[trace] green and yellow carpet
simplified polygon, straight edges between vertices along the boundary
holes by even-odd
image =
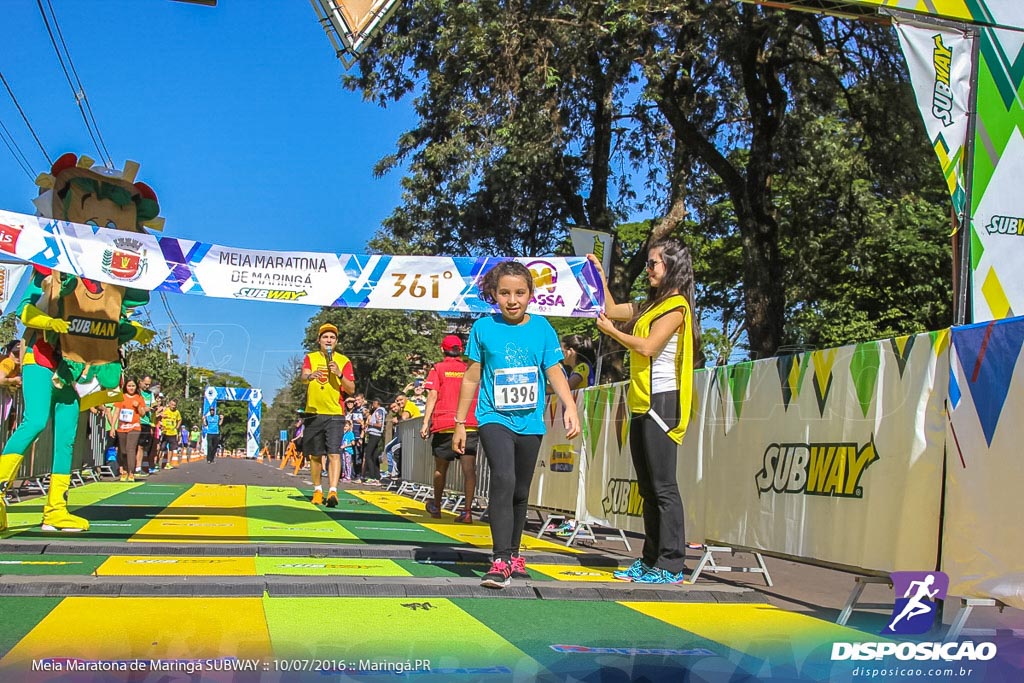
[[[487,524],[458,525],[451,514],[433,520],[416,501],[379,490],[342,492],[337,509],[311,506],[308,490],[245,486],[93,483],[72,491],[72,510],[92,521],[89,533],[54,535],[39,531],[41,499],[12,505],[0,549],[0,680],[263,681],[323,680],[532,681],[733,681],[849,679],[850,662],[830,662],[831,643],[877,640],[878,636],[771,607],[753,590],[711,583],[646,589],[612,581],[615,559],[530,537],[524,542],[531,577],[500,593],[479,587],[478,578],[486,569],[490,539]]]

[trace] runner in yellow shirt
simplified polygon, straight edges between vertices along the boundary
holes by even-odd
[[[160,415],[160,421],[162,436],[161,453],[168,452],[168,459],[164,464],[164,468],[179,468],[180,430],[182,420],[181,415],[177,408],[177,400],[172,398]]]

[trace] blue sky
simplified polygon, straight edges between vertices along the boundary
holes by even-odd
[[[376,180],[371,171],[376,160],[393,150],[397,135],[414,122],[409,102],[382,109],[341,88],[343,69],[308,1],[223,0],[214,8],[162,0],[105,0],[101,2],[50,0],[104,139],[118,168],[129,158],[142,164],[137,178],[157,190],[167,235],[245,248],[365,253],[365,244],[400,200],[399,172]],[[167,300],[184,333],[194,333],[193,364],[241,375],[272,397],[281,384],[278,369],[301,351],[302,333],[316,306],[252,302],[167,294]],[[98,158],[33,0],[4,1],[5,45],[0,54],[0,68],[52,160],[69,151]],[[36,188],[5,147],[0,144],[0,209],[30,213]],[[0,118],[30,162],[33,175],[50,168],[6,92],[0,89]],[[156,295],[148,310],[159,332],[166,335],[169,318]],[[184,360],[184,345],[174,333],[174,350]]]

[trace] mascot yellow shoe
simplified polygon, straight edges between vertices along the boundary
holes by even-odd
[[[6,454],[0,457],[0,531],[7,530],[7,510],[5,493],[16,477],[20,468],[23,458],[21,454]]]
[[[46,504],[43,511],[42,530],[53,532],[76,532],[89,531],[89,522],[83,518],[73,515],[67,511],[67,493],[70,486],[70,474],[51,474],[50,486]]]

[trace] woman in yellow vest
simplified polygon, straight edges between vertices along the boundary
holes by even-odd
[[[675,584],[684,582],[685,543],[684,513],[676,476],[677,447],[682,441],[689,417],[692,392],[693,333],[691,312],[694,292],[691,258],[687,248],[676,239],[665,239],[650,245],[646,266],[649,288],[647,301],[639,306],[629,303],[616,303],[610,292],[599,259],[589,254],[604,283],[605,311],[597,320],[597,327],[629,350],[630,382],[627,395],[627,404],[631,414],[629,439],[632,461],[637,474],[638,489],[643,501],[645,539],[641,557],[627,569],[613,573],[617,579],[652,584]],[[613,324],[612,320],[628,321],[623,332]]]

